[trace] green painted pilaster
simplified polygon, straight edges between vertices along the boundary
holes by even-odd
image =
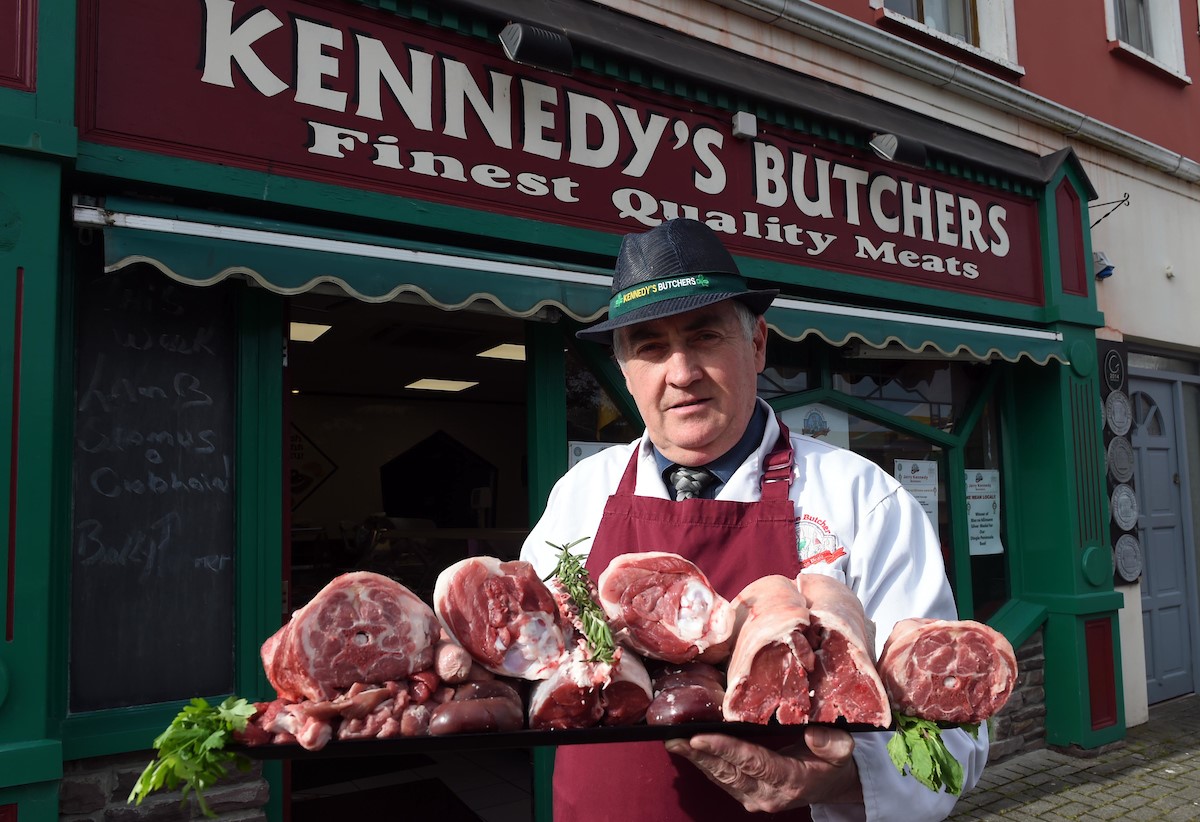
[[[566,387],[563,331],[555,325],[529,322],[525,324],[528,380],[527,407],[527,428],[529,508],[531,524],[540,517],[553,484],[567,470]],[[546,747],[533,749],[533,770],[534,822],[548,822],[553,818],[552,791],[554,748]]]
[[[58,350],[60,169],[56,161],[0,150],[0,804],[16,802],[21,822],[57,819],[57,781],[62,773],[61,744],[50,729],[54,692],[51,686],[52,554],[59,550],[53,513],[55,463],[54,414]]]
[[[1123,597],[1113,590],[1110,553],[1107,541],[1103,448],[1094,338],[1091,328],[1065,327],[1065,349],[1071,353],[1071,364],[1034,367],[1022,363],[1012,370],[1007,398],[1011,427],[1005,432],[1010,441],[1015,484],[1021,499],[1020,514],[1013,519],[1022,553],[1020,567],[1014,570],[1013,597],[1045,608],[1047,740],[1055,744],[1092,748],[1122,738],[1125,732],[1120,667],[1120,652],[1115,621]],[[1112,712],[1102,711],[1106,693],[1116,702]]]

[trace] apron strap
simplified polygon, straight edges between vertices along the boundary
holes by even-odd
[[[765,459],[761,479],[761,499],[784,500],[789,497],[792,480],[793,452],[790,442],[790,433],[782,419],[777,416],[777,421],[780,429],[779,436],[774,449]]]

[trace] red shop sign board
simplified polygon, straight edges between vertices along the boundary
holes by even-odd
[[[698,217],[723,234],[733,252],[816,268],[1033,305],[1043,304],[1037,205],[1032,199],[878,161],[866,154],[760,122],[754,139],[734,137],[730,113],[583,72],[569,78],[516,65],[495,44],[357,6],[298,0],[194,0],[170,4],[147,0],[91,0],[87,6],[79,67],[82,139],[276,174],[621,234],[640,231],[676,216]]]

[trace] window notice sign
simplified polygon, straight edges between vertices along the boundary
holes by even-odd
[[[936,533],[938,529],[938,463],[934,460],[894,460],[894,476],[902,485],[918,501],[930,520]]]
[[[969,551],[971,555],[991,555],[1003,553],[1004,549],[1000,538],[1000,492],[999,471],[992,469],[966,469],[965,480],[969,537]]]

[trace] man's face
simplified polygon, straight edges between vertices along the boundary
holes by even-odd
[[[766,324],[758,316],[751,339],[747,338],[730,300],[685,313],[618,329],[623,341],[621,368],[629,389],[647,426],[651,440],[666,458],[683,465],[698,467],[729,451],[740,439],[753,413],[757,376],[765,364]]]

